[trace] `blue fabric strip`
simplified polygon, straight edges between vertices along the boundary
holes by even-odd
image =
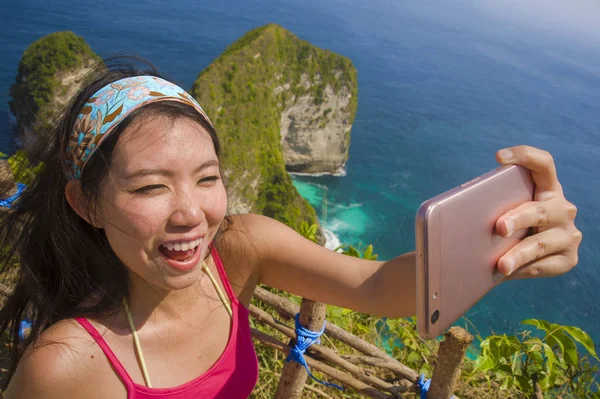
[[[309,376],[321,384],[327,386],[334,387],[340,390],[345,390],[340,385],[335,384],[322,381],[315,377],[310,371],[304,357],[304,354],[307,348],[314,343],[320,343],[320,337],[323,333],[325,329],[325,321],[321,330],[316,332],[304,328],[299,321],[299,312],[295,317],[295,328],[297,336],[296,344],[294,346],[291,350],[289,355],[286,359],[286,363],[290,361],[294,361],[304,366]]]
[[[17,192],[13,195],[3,200],[0,200],[0,207],[11,208],[12,208],[12,204],[20,195],[24,190],[27,186],[21,183],[17,183]]]

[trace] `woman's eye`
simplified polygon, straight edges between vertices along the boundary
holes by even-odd
[[[149,185],[151,186],[146,186],[135,190],[136,193],[145,194],[150,194],[155,193],[159,191],[165,187],[162,185]]]
[[[207,176],[209,177],[205,177],[199,180],[198,183],[204,185],[208,185],[212,184],[218,180],[219,178],[219,176]]]

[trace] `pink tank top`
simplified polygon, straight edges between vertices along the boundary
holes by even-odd
[[[238,300],[230,285],[220,258],[214,247],[211,253],[219,274],[230,300],[233,316],[230,338],[222,355],[210,369],[198,377],[188,382],[173,388],[151,388],[134,382],[105,341],[93,325],[86,318],[78,318],[74,319],[86,329],[102,349],[113,368],[125,385],[127,390],[127,399],[190,399],[194,398],[215,399],[244,399],[249,397],[258,379],[258,363],[251,337],[249,322],[249,312]]]

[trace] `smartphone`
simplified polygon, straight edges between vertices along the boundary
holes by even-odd
[[[419,334],[426,339],[433,339],[441,334],[494,287],[503,281],[504,275],[497,270],[497,260],[528,234],[528,230],[517,231],[509,238],[502,237],[495,232],[495,223],[500,216],[523,203],[533,200],[535,187],[530,171],[519,165],[504,165],[426,201],[419,208],[416,218],[417,301],[417,322]]]

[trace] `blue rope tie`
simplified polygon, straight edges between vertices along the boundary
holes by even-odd
[[[12,203],[17,199],[26,187],[25,185],[21,183],[17,183],[17,192],[13,195],[3,200],[0,200],[0,207],[10,208],[12,207]]]
[[[19,330],[19,338],[23,341],[24,341],[26,337],[30,332],[32,327],[32,323],[31,320],[27,319],[23,319],[20,323]]]
[[[419,380],[417,382],[420,394],[420,399],[427,399],[427,393],[430,387],[431,381],[431,380],[425,378],[423,373],[422,375],[421,373]],[[451,399],[455,398],[452,395],[450,399]]]
[[[294,361],[304,366],[309,376],[316,381],[323,385],[336,388],[343,391],[343,387],[339,386],[339,385],[322,381],[315,377],[310,371],[304,357],[304,354],[307,348],[315,342],[320,344],[320,337],[323,333],[325,329],[325,321],[321,330],[316,332],[304,328],[299,321],[299,312],[295,317],[295,328],[297,339],[294,346],[286,359],[286,363],[290,361]]]
[[[420,399],[427,399],[427,393],[429,389],[431,382],[431,380],[425,379],[424,374],[421,374],[421,375],[417,383],[418,385],[419,390],[420,394]]]

